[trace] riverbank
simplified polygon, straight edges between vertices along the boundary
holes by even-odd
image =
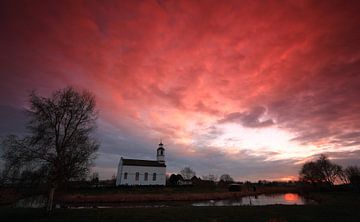
[[[299,192],[299,189],[292,187],[267,187],[265,188],[259,188],[255,190],[238,192],[230,192],[226,191],[220,192],[207,192],[202,193],[186,192],[162,192],[146,194],[147,193],[138,193],[132,194],[126,193],[104,194],[95,194],[91,195],[81,194],[64,194],[57,197],[57,203],[62,204],[73,204],[96,203],[119,203],[142,202],[153,202],[176,201],[191,201],[210,200],[233,199],[237,199],[245,196],[265,194],[288,193],[294,193]]]
[[[360,221],[360,197],[359,193],[340,192],[333,192],[331,193],[312,193],[310,194],[320,202],[320,204],[314,205],[292,205],[254,206],[226,207],[179,207],[157,208],[131,208],[121,209],[117,208],[109,209],[56,209],[53,214],[49,216],[43,209],[30,209],[0,208],[0,213],[3,221],[65,221],[69,222],[74,221],[100,222],[125,221],[186,221],[258,221],[271,222],[312,221],[342,221]]]

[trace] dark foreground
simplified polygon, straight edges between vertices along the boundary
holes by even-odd
[[[41,209],[28,209],[0,208],[1,221],[78,221],[76,222],[85,221],[89,222],[92,221],[270,221],[274,222],[291,221],[360,221],[360,197],[358,193],[346,193],[339,192],[335,193],[315,193],[311,196],[320,202],[316,205],[288,206],[284,205],[266,206],[217,207],[180,207],[158,208],[124,208],[102,209],[56,209],[52,215],[48,215]]]

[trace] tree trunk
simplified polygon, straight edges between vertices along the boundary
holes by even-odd
[[[47,210],[48,212],[52,212],[53,208],[53,200],[56,187],[53,184],[50,189],[49,195],[48,197]]]

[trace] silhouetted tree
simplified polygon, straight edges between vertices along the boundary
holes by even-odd
[[[342,169],[339,165],[332,163],[331,162],[325,155],[321,155],[315,162],[311,161],[304,164],[300,172],[300,178],[302,181],[314,183],[327,183],[331,185],[333,185],[337,179],[340,179],[342,174]]]
[[[208,180],[209,181],[216,182],[218,178],[216,175],[210,174],[208,175],[202,176],[203,180]]]
[[[196,176],[196,174],[194,170],[189,167],[184,167],[180,172],[180,173],[183,178],[183,179],[188,180],[189,180],[194,176]]]
[[[178,185],[178,181],[181,180],[183,180],[183,177],[179,174],[171,174],[170,178],[169,176],[169,181],[170,185],[174,186]]]
[[[97,172],[93,172],[90,178],[91,183],[96,186],[98,186],[99,182],[99,173]]]
[[[348,166],[344,171],[345,182],[350,183],[354,185],[359,186],[360,184],[360,167],[356,166]]]
[[[228,174],[224,174],[220,176],[219,180],[225,182],[229,183],[234,182],[234,179]]]
[[[323,182],[324,180],[323,174],[322,174],[320,169],[316,163],[314,162],[308,162],[303,165],[301,170],[300,173],[300,180],[313,183],[313,184]]]
[[[191,179],[192,183],[195,185],[199,185],[201,182],[201,178],[199,177],[193,176]]]
[[[268,184],[268,181],[264,180],[259,180],[258,183],[258,185],[262,185],[260,186]]]
[[[3,147],[4,151],[2,156],[5,161],[6,168],[10,174],[23,171],[25,169],[32,169],[34,172],[44,168],[43,175],[49,185],[49,191],[48,210],[52,211],[54,193],[57,187],[64,185],[70,180],[75,179],[84,178],[88,172],[89,167],[96,155],[94,155],[98,148],[98,144],[91,134],[94,130],[96,126],[97,113],[95,110],[95,99],[93,95],[86,91],[78,92],[73,88],[70,87],[54,92],[50,98],[41,97],[35,93],[30,94],[30,108],[28,112],[30,120],[26,127],[30,130],[29,136],[20,139],[12,135],[8,136],[3,142]]]
[[[171,174],[168,180],[169,185],[173,186],[177,184],[177,179],[176,174]]]
[[[3,186],[5,182],[5,174],[4,170],[0,169],[0,186]]]
[[[42,184],[46,183],[46,178],[43,177],[43,175],[45,175],[47,171],[47,169],[43,167],[42,168],[35,170],[30,170],[30,169],[22,171],[19,180],[17,181],[18,183],[17,185],[20,187],[36,187]]]

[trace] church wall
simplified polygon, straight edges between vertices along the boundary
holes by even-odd
[[[121,181],[122,177],[121,179],[122,171],[122,157],[119,162],[117,174],[116,179],[116,186],[120,185],[121,183]]]
[[[123,165],[119,163],[117,179],[116,183],[117,187],[119,185],[165,185],[166,183],[166,167],[161,167],[139,166],[123,166]],[[136,176],[136,172],[139,172],[139,179],[138,182],[135,178]],[[148,173],[148,180],[146,181],[144,177],[146,172]],[[153,179],[153,173],[156,173],[156,179],[154,182]],[[128,173],[127,179],[124,179],[124,173]]]

